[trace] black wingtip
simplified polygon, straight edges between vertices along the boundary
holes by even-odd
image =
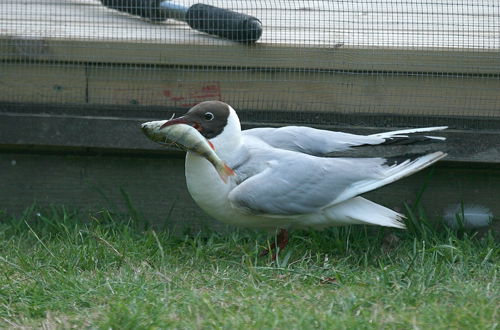
[[[389,166],[394,166],[398,165],[407,161],[412,162],[417,159],[426,155],[430,153],[409,153],[407,154],[401,155],[384,158],[385,160],[384,165]]]
[[[414,135],[416,136],[395,137],[391,137],[384,139],[386,140],[379,145],[394,145],[392,146],[401,145],[405,145],[418,143],[420,144],[429,143],[442,142],[442,140],[422,135]]]

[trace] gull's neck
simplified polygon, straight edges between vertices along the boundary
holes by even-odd
[[[209,140],[215,146],[215,151],[219,157],[223,160],[227,161],[232,158],[231,156],[235,154],[239,149],[241,145],[242,141],[241,136],[241,127],[240,122],[236,113],[234,109],[229,106],[230,114],[226,125],[222,133]]]

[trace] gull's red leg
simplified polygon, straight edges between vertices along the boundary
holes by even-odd
[[[280,230],[276,238],[275,242],[276,243],[271,245],[270,249],[265,249],[258,255],[260,256],[264,256],[268,254],[270,253],[268,252],[274,251],[278,246],[280,251],[284,249],[287,245],[289,241],[289,234],[287,230],[285,229],[280,229]],[[272,257],[272,261],[276,259],[276,253],[273,253]]]
[[[280,229],[280,231],[277,236],[276,243],[276,244],[279,248],[279,250],[278,252],[283,250],[287,245],[289,241],[289,234],[287,230],[285,229]],[[272,258],[273,261],[276,260],[277,252],[274,252]]]
[[[277,244],[281,251],[282,250],[287,246],[287,245],[289,241],[289,232],[285,229],[281,229],[277,237]]]

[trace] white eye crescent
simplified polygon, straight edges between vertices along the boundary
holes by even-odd
[[[214,119],[214,117],[213,113],[209,112],[206,112],[204,115],[204,119],[207,120],[209,120],[210,121]]]

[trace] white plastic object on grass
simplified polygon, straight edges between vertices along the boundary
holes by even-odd
[[[445,209],[443,217],[446,224],[450,227],[454,229],[464,228],[465,229],[475,229],[482,228],[488,226],[491,222],[493,218],[493,214],[487,207],[479,205],[467,204],[454,204]]]

